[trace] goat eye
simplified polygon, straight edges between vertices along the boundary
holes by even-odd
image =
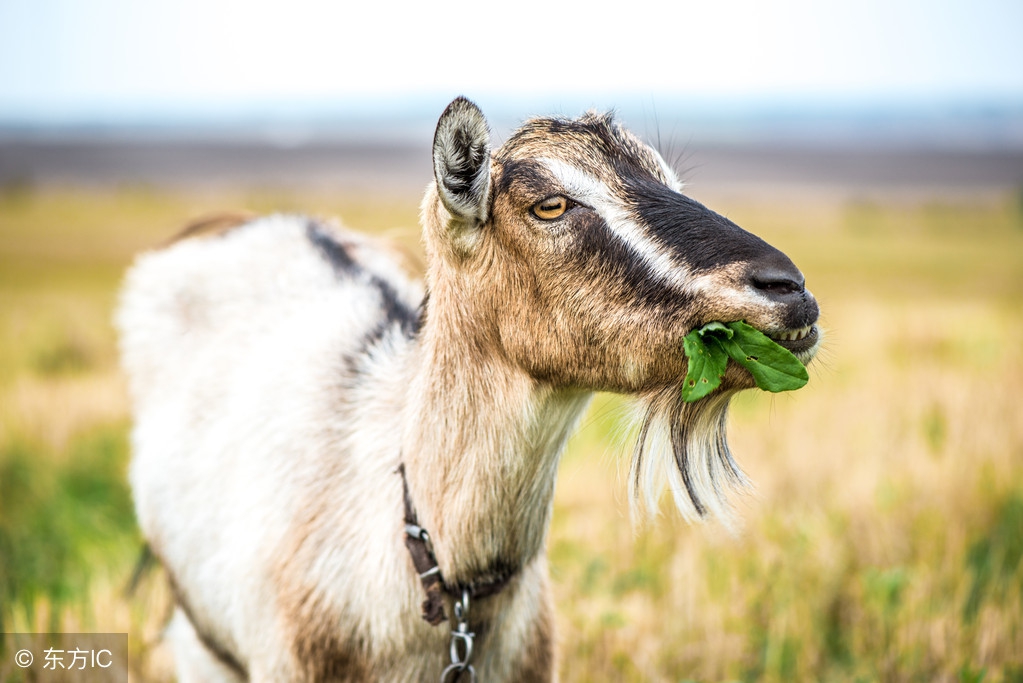
[[[570,200],[564,196],[559,195],[547,198],[539,202],[532,207],[532,213],[538,218],[542,220],[553,220],[562,216],[570,207]]]

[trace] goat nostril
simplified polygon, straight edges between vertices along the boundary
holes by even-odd
[[[792,280],[778,281],[770,281],[754,280],[753,283],[756,288],[769,294],[777,294],[781,295],[795,293],[802,291],[803,287],[798,283]]]
[[[793,271],[776,269],[771,268],[754,271],[751,275],[751,281],[754,287],[769,295],[783,295],[802,292],[805,285],[805,281],[801,273],[797,270]]]

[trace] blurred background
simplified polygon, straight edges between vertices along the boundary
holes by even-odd
[[[750,393],[735,402],[729,427],[733,449],[756,485],[737,505],[744,523],[736,535],[716,525],[685,526],[665,500],[661,519],[634,526],[625,496],[627,414],[619,397],[599,396],[561,464],[549,548],[557,603],[562,681],[1023,681],[1023,45],[1023,5],[1016,0],[871,0],[825,3],[798,0],[596,4],[526,1],[500,7],[467,2],[356,4],[326,2],[0,0],[0,632],[129,632],[134,680],[171,680],[159,635],[170,608],[160,570],[148,572],[128,591],[141,547],[126,483],[129,416],[110,320],[120,280],[135,253],[158,244],[190,220],[216,210],[297,211],[330,217],[419,249],[417,206],[431,173],[429,147],[435,119],[454,95],[467,94],[487,113],[498,143],[529,115],[611,109],[678,169],[692,195],[793,256],[822,305],[827,343],[805,390],[777,396]],[[0,681],[25,680],[0,641]]]

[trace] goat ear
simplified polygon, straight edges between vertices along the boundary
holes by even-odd
[[[448,105],[438,121],[433,144],[433,165],[438,194],[443,204],[456,220],[475,228],[488,218],[491,183],[490,172],[490,133],[485,117],[476,105],[464,97],[458,97]]]

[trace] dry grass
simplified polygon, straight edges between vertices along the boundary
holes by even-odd
[[[804,202],[798,205],[726,203],[727,214],[794,256],[822,304],[829,341],[806,390],[774,397],[750,393],[735,402],[730,427],[733,448],[756,483],[755,493],[737,502],[746,525],[735,537],[717,526],[685,527],[666,506],[658,523],[634,531],[626,511],[623,450],[613,444],[624,410],[616,397],[600,396],[562,464],[549,549],[558,607],[562,678],[566,681],[1023,681],[1023,343],[1023,216],[1017,203],[978,201],[952,204]],[[353,227],[385,233],[416,249],[416,198],[343,199],[262,191],[224,196],[176,195],[141,188],[99,193],[54,190],[0,194],[0,632],[42,630],[129,631],[137,679],[158,677],[162,657],[155,647],[168,598],[157,574],[130,599],[123,594],[139,548],[123,476],[127,461],[126,406],[109,319],[120,274],[134,251],[159,242],[191,217],[217,209],[298,210],[341,215]]]

